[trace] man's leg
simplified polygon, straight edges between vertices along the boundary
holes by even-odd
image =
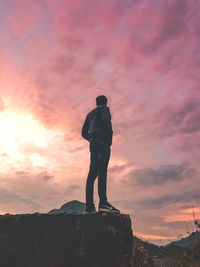
[[[98,166],[98,160],[97,153],[96,149],[95,144],[90,144],[90,167],[86,183],[86,206],[93,206],[94,204],[93,194],[94,188],[94,182],[97,176]]]
[[[111,150],[109,145],[103,144],[104,145],[99,145],[98,154],[99,158],[98,181],[98,192],[100,201],[99,201],[101,204],[106,202],[107,200],[107,194],[106,190],[107,186],[107,169],[110,157]]]

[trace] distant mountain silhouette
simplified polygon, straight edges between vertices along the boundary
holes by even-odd
[[[186,263],[196,262],[200,263],[200,256],[199,252],[200,244],[200,232],[194,232],[188,236],[177,241],[173,241],[165,246],[159,246],[144,241],[134,236],[133,237],[133,252],[134,258],[133,256],[135,266],[149,266],[153,267],[160,266],[155,263],[163,264],[161,266],[200,266],[200,265],[187,265]],[[155,264],[152,263],[152,259],[153,261]],[[149,263],[146,265],[147,261]],[[180,265],[180,263],[183,264],[184,265]]]
[[[174,241],[166,245],[167,246],[173,245],[176,246],[185,247],[189,247],[190,245],[199,244],[200,242],[200,232],[194,232],[192,233],[188,236],[177,241]]]
[[[79,214],[83,214],[85,209],[85,203],[81,202],[77,200],[73,200],[64,204],[58,209],[53,209],[46,213],[51,214],[57,214],[62,213],[75,214],[73,213]]]

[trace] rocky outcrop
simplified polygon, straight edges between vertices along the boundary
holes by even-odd
[[[83,214],[85,209],[86,204],[77,200],[73,200],[64,204],[58,209],[53,209],[48,212],[50,214],[68,213],[75,214]]]
[[[33,214],[21,214],[11,215],[13,214],[0,215],[0,266],[7,267],[132,267],[132,256],[133,244],[131,222],[129,215],[123,214],[111,214],[101,213],[83,215],[69,214],[48,214],[37,213]]]

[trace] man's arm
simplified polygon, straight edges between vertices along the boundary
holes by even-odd
[[[105,107],[102,112],[101,114],[102,118],[102,120],[103,122],[108,124],[111,120],[111,116],[109,107]]]
[[[85,121],[83,125],[81,134],[83,138],[87,140],[88,141],[90,141],[89,136],[88,129],[89,131],[89,119],[87,114]]]
[[[108,138],[111,146],[112,144],[113,132],[112,127],[111,116],[109,107],[106,107],[102,112],[101,117],[102,115],[102,120],[105,126],[106,132],[107,130]]]
[[[112,127],[111,116],[109,107],[108,107],[104,108],[104,109],[101,114],[102,118],[102,120],[106,128],[106,130],[112,132]]]

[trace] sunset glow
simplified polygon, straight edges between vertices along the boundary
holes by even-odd
[[[103,93],[107,98],[112,117],[113,137],[110,161],[108,167],[107,191],[110,202],[124,213],[129,213],[133,224],[133,232],[147,238],[154,243],[165,244],[176,236],[176,232],[185,234],[184,219],[189,224],[192,219],[192,204],[196,212],[196,219],[200,219],[200,196],[199,191],[200,167],[200,100],[199,81],[200,65],[199,46],[200,40],[199,29],[200,1],[174,0],[161,1],[157,0],[124,1],[120,0],[81,0],[77,1],[69,0],[7,0],[0,3],[1,22],[0,27],[0,203],[0,212],[46,212],[72,200],[78,200],[85,203],[85,186],[89,168],[90,156],[89,143],[81,137],[81,129],[87,114],[96,106],[95,98]],[[94,192],[95,205],[98,206],[98,192],[96,181]]]
[[[6,170],[11,163],[12,166],[19,164],[28,160],[32,162],[33,166],[47,166],[48,164],[45,159],[45,158],[36,153],[30,151],[29,155],[24,155],[23,147],[28,144],[33,147],[37,148],[41,151],[47,149],[48,145],[52,138],[59,134],[62,134],[62,132],[58,132],[52,130],[48,130],[30,115],[26,114],[9,111],[5,111],[0,114],[0,150],[4,152],[4,156],[9,164],[6,164],[1,160],[0,166],[2,172]]]

